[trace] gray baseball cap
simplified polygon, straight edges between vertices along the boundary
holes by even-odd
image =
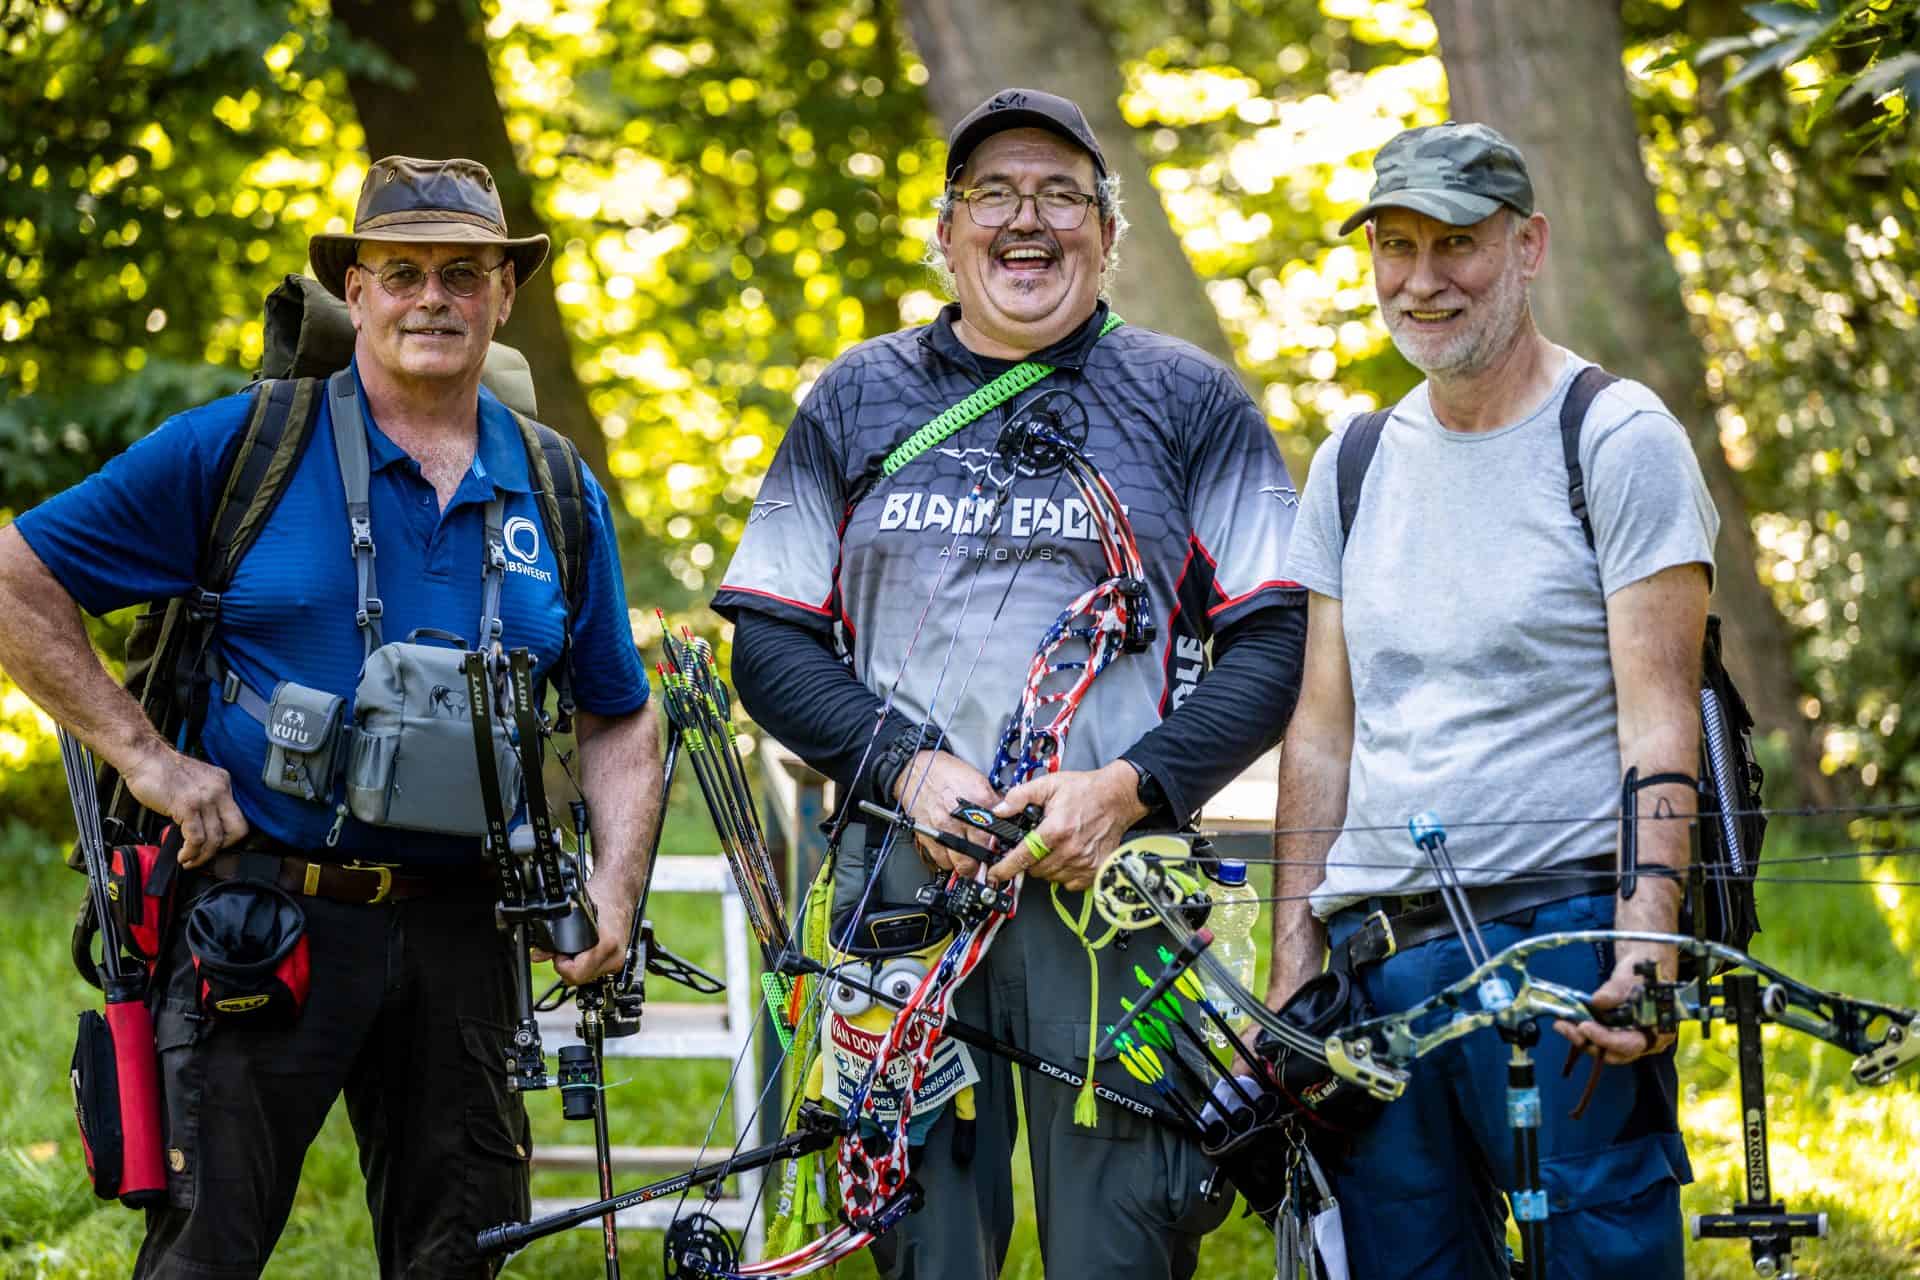
[[[1505,205],[1524,216],[1533,213],[1534,195],[1524,159],[1519,149],[1497,131],[1483,124],[1451,122],[1406,130],[1382,145],[1374,160],[1376,179],[1367,204],[1343,221],[1339,233],[1344,236],[1386,207],[1406,208],[1456,226],[1474,225]]]

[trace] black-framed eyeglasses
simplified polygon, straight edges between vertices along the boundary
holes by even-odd
[[[1039,221],[1053,230],[1074,230],[1084,223],[1089,209],[1098,202],[1098,195],[1070,189],[1057,189],[1031,193],[1022,193],[1005,186],[986,186],[957,191],[953,196],[966,204],[974,222],[983,227],[997,228],[1006,226],[1018,218],[1021,207],[1028,200],[1033,200]]]
[[[507,259],[488,267],[467,259],[460,259],[436,268],[425,268],[406,260],[390,261],[376,268],[363,262],[352,264],[372,275],[389,295],[397,299],[411,298],[423,290],[429,276],[437,275],[448,293],[461,298],[474,296],[483,286],[488,275],[506,265]]]

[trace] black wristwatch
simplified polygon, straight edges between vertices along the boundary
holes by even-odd
[[[914,726],[901,730],[889,741],[876,758],[871,772],[869,786],[877,803],[890,808],[897,804],[892,790],[900,775],[921,750],[940,750],[945,737],[937,730],[927,726]]]
[[[1151,813],[1163,808],[1168,804],[1164,790],[1159,782],[1145,766],[1130,758],[1124,756],[1120,758],[1137,773],[1136,798]]]

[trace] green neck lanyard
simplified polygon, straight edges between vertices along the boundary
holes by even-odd
[[[944,441],[965,426],[1054,372],[1057,366],[1029,360],[1016,365],[944,411],[915,432],[888,454],[881,467],[882,475],[890,477],[916,458]],[[1117,314],[1110,313],[1098,334],[1102,338],[1124,322]]]

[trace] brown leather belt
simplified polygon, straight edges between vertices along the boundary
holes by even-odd
[[[200,869],[220,880],[244,879],[274,883],[290,894],[319,898],[351,905],[369,905],[420,898],[452,889],[454,882],[422,876],[397,874],[390,865],[355,862],[345,864],[314,862],[294,854],[284,855],[263,852],[230,850],[217,855]]]

